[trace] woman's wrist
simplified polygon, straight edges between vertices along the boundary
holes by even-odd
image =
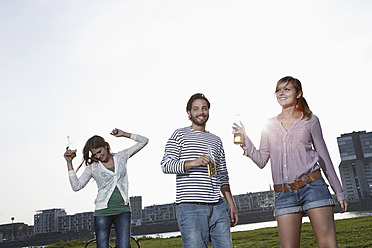
[[[123,132],[123,137],[130,138],[131,137],[131,133],[125,132]]]
[[[72,161],[67,161],[67,164],[68,170],[73,170],[73,166]]]

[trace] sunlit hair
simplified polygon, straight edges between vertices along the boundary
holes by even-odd
[[[210,107],[210,103],[207,98],[206,98],[204,94],[198,93],[197,93],[192,96],[191,97],[188,102],[186,108],[187,111],[191,111],[192,105],[192,104],[195,100],[200,99],[205,100],[207,102],[208,110]]]
[[[291,85],[295,88],[297,96],[300,92],[301,93],[300,97],[296,100],[298,100],[298,104],[297,105],[299,110],[303,112],[303,118],[306,118],[306,120],[310,120],[311,116],[312,116],[312,112],[309,107],[307,103],[307,102],[303,96],[302,86],[301,82],[297,79],[290,76],[287,76],[280,79],[277,84],[276,87],[275,93],[287,86],[289,84],[293,84]]]
[[[87,165],[86,166],[98,161],[97,159],[92,156],[91,155],[91,151],[92,149],[96,149],[102,147],[106,148],[109,154],[110,153],[111,153],[110,145],[100,136],[96,135],[87,140],[87,141],[83,149],[83,160],[79,167],[78,167],[76,171],[78,171],[83,164]]]

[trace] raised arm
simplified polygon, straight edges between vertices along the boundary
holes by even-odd
[[[145,137],[140,135],[127,132],[123,131],[119,129],[114,129],[110,134],[116,137],[122,137],[129,138],[137,142],[136,144],[131,147],[120,152],[118,153],[123,153],[128,154],[128,157],[131,157],[139,151],[148,144],[149,140],[149,139]]]

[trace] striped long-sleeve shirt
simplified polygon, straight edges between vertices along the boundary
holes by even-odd
[[[169,139],[165,147],[165,152],[161,163],[162,171],[168,174],[176,174],[176,203],[184,203],[188,202],[201,203],[216,203],[221,197],[220,186],[229,184],[229,179],[226,164],[225,155],[222,142],[220,138],[212,133],[198,131],[188,127],[184,127],[176,130]],[[185,172],[184,165],[186,161],[197,159],[204,154],[207,155],[215,161],[217,176],[208,176],[208,168],[205,166],[193,167]]]

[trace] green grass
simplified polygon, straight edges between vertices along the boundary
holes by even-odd
[[[372,216],[366,216],[340,220],[336,220],[336,227],[338,244],[340,248],[359,247],[357,248],[368,247],[372,247]],[[256,247],[254,248],[267,247],[279,247],[279,241],[276,227],[269,227],[254,230],[234,232],[232,233],[233,247],[239,248]],[[178,248],[182,247],[181,237],[161,238],[150,238],[144,237],[140,239],[141,248]],[[318,247],[310,223],[305,223],[302,225],[301,242],[301,247]],[[73,241],[69,242],[61,242],[51,246],[47,248],[73,247],[80,248],[84,247],[83,245],[84,241]]]

